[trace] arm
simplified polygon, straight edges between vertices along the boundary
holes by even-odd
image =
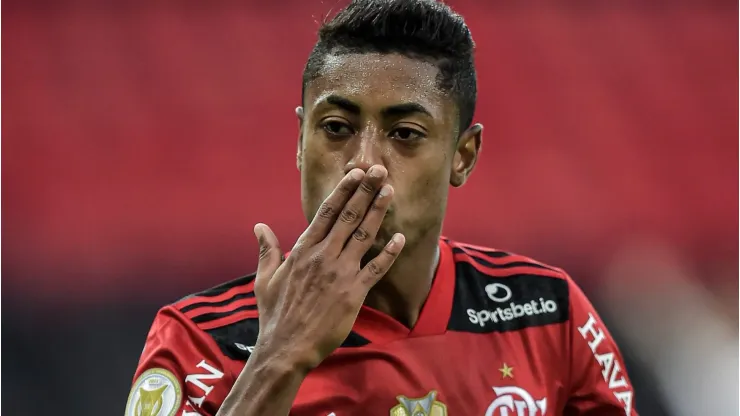
[[[367,292],[388,270],[404,245],[404,236],[396,233],[378,255],[362,268],[359,262],[372,246],[393,194],[393,187],[383,184],[388,172],[380,166],[374,166],[366,174],[358,169],[351,170],[323,203],[314,218],[285,261],[274,233],[264,224],[255,225],[255,232],[261,249],[254,289],[259,312],[259,332],[255,349],[223,404],[218,416],[288,415],[305,375],[347,339]]]
[[[256,347],[218,413],[217,416],[245,415],[287,415],[298,392],[300,386],[307,373],[293,360],[288,357],[283,357],[279,354],[270,354],[270,347]]]
[[[566,277],[569,283],[571,312],[570,323],[570,396],[565,409],[565,415],[581,416],[592,415],[607,416],[616,415],[637,416],[634,406],[634,390],[628,377],[622,356],[615,342],[592,305],[581,290],[570,277]]]
[[[264,415],[287,415],[305,375],[340,345],[350,332],[362,304],[369,290],[389,269],[403,247],[405,240],[402,234],[395,234],[380,253],[362,268],[359,262],[372,246],[393,194],[393,187],[384,184],[388,172],[381,166],[372,166],[367,174],[358,168],[350,171],[319,208],[318,212],[285,262],[275,234],[263,223],[254,227],[260,246],[260,256],[254,287],[259,317],[259,332],[255,349],[230,391],[223,381],[213,384],[224,377],[218,346],[189,320],[173,308],[163,308],[152,327],[128,402],[125,416],[164,415],[172,416],[205,415],[234,416]],[[200,367],[201,372],[193,374],[194,367]]]
[[[125,416],[163,415],[194,416],[216,414],[219,405],[228,392],[230,375],[226,372],[220,356],[218,348],[210,337],[199,329],[188,319],[172,307],[164,307],[156,316],[149,333],[136,371],[132,388],[126,406]]]
[[[269,415],[288,414],[300,386],[307,373],[292,356],[283,349],[257,345],[232,388],[232,378],[222,361],[219,348],[210,337],[174,308],[165,307],[157,314],[151,328],[135,374],[133,385],[126,405],[125,416],[175,415],[180,416]]]

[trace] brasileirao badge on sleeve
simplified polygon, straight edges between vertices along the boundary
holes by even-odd
[[[174,416],[177,411],[182,399],[182,390],[180,384],[174,374],[167,370],[159,368],[154,368],[146,371],[139,376],[133,386],[128,398],[125,412],[125,416]]]

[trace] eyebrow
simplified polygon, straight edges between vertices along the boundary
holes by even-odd
[[[352,101],[346,98],[336,95],[329,95],[325,101],[329,104],[340,108],[354,114],[360,114],[360,106]]]
[[[432,114],[421,104],[413,102],[390,105],[382,110],[383,116],[388,117],[396,116],[397,117],[417,113],[423,114],[432,117]],[[336,95],[330,95],[324,100],[329,104],[340,108],[354,114],[359,114],[361,111],[360,105],[347,98]]]

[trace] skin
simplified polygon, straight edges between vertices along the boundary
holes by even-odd
[[[218,412],[220,416],[287,415],[306,375],[336,349],[350,332],[363,302],[413,327],[428,292],[436,264],[437,247],[449,185],[461,186],[472,171],[479,151],[481,126],[473,126],[457,138],[455,101],[436,88],[436,67],[400,56],[367,54],[330,57],[321,75],[306,88],[306,108],[297,108],[301,126],[297,163],[301,172],[303,209],[310,223],[286,260],[275,235],[265,223],[254,226],[261,250],[254,290],[259,311],[259,335],[254,350]]]
[[[438,70],[435,65],[396,54],[346,54],[327,57],[320,76],[307,86],[304,96],[304,107],[296,110],[301,125],[297,159],[301,175],[302,207],[308,222],[313,219],[320,204],[336,185],[344,174],[355,167],[365,170],[376,164],[388,169],[387,182],[395,188],[395,195],[375,242],[363,261],[373,258],[394,233],[402,233],[407,238],[403,253],[383,279],[368,294],[366,304],[395,318],[408,327],[413,327],[429,291],[437,262],[437,247],[447,203],[449,186],[462,186],[473,170],[480,150],[482,126],[477,124],[459,134],[457,105],[454,98],[437,87]]]

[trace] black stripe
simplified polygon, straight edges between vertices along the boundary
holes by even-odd
[[[212,297],[220,295],[235,287],[245,285],[249,283],[255,279],[256,274],[252,274],[245,276],[241,277],[224,283],[198,293],[192,294],[185,297],[181,299],[174,303],[174,306],[183,301],[190,299],[194,297]]]
[[[518,267],[532,267],[540,269],[550,270],[555,271],[555,269],[535,263],[523,261],[517,261],[509,263],[503,264],[495,264],[484,259],[479,258],[468,254],[471,260],[472,260],[479,264],[483,265],[487,267],[504,269]],[[462,249],[458,248],[453,248],[453,254],[467,254]]]
[[[468,250],[477,252],[492,257],[497,258],[501,258],[511,256],[511,253],[495,250],[484,250],[467,246],[463,244],[458,244]],[[453,247],[453,252],[457,251],[458,252],[462,252],[462,249],[458,247]]]
[[[184,307],[179,310],[183,313],[202,307],[210,306],[212,307],[225,306],[236,301],[241,299],[254,298],[255,296],[254,292],[250,292],[248,293],[240,293],[233,296],[225,300],[216,302],[211,302],[205,301],[192,304]]]
[[[214,313],[208,313],[194,317],[192,321],[197,324],[212,321],[221,318],[230,316],[239,312],[251,310],[257,310],[257,305],[246,305],[230,311]]]

